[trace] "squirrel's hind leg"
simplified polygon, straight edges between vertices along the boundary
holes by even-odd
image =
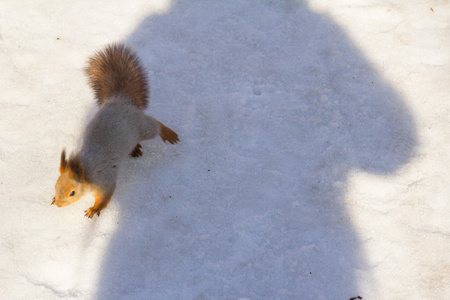
[[[129,154],[131,155],[129,156],[136,157],[134,158],[139,157],[143,155],[142,148],[142,146],[139,142],[135,147],[133,151]]]
[[[160,122],[156,119],[150,116],[146,115],[145,114],[145,118],[141,128],[142,128],[141,140],[145,140],[154,138],[159,135],[164,142],[168,142],[172,144],[175,144],[179,142],[179,138],[176,132],[171,129]]]
[[[160,136],[163,140],[165,142],[167,141],[172,144],[175,144],[179,142],[179,138],[176,132],[171,129],[160,122],[158,120],[158,122],[160,126]]]

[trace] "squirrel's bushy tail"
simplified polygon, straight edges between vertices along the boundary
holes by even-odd
[[[147,108],[149,95],[148,80],[144,70],[136,54],[129,48],[122,44],[111,44],[102,51],[95,53],[89,60],[85,72],[89,79],[89,82],[94,91],[98,104],[102,105],[107,99],[115,94],[122,94],[130,97],[132,101],[138,108],[143,109]]]

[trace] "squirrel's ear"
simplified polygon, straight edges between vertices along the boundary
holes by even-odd
[[[61,174],[64,173],[67,167],[67,162],[66,157],[65,150],[64,148],[61,154],[60,167],[60,172]]]
[[[80,160],[78,156],[76,156],[70,158],[68,163],[69,169],[69,177],[79,182],[84,182],[86,178],[85,179],[85,174],[84,169],[81,164]]]

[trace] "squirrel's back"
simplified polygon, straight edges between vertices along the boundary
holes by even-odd
[[[102,51],[98,51],[89,60],[85,72],[89,79],[89,82],[94,91],[98,104],[101,105],[109,98],[116,94],[121,94],[130,98],[133,104],[142,109],[147,108],[149,95],[148,80],[144,70],[136,54],[129,48],[122,44],[111,44]]]

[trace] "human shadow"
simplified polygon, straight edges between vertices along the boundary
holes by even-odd
[[[416,143],[415,125],[407,106],[389,84],[382,78],[339,26],[326,16],[311,11],[307,4],[286,1],[176,1],[167,14],[146,17],[126,41],[136,49],[149,71],[152,84],[152,102],[148,111],[181,134],[181,143],[175,146],[165,145],[158,141],[144,144],[144,158],[129,161],[121,173],[114,201],[120,202],[120,219],[101,267],[97,299],[346,299],[359,295],[354,271],[365,266],[365,255],[361,248],[358,234],[347,212],[345,197],[349,172],[358,170],[382,176],[392,174],[413,156]]]

